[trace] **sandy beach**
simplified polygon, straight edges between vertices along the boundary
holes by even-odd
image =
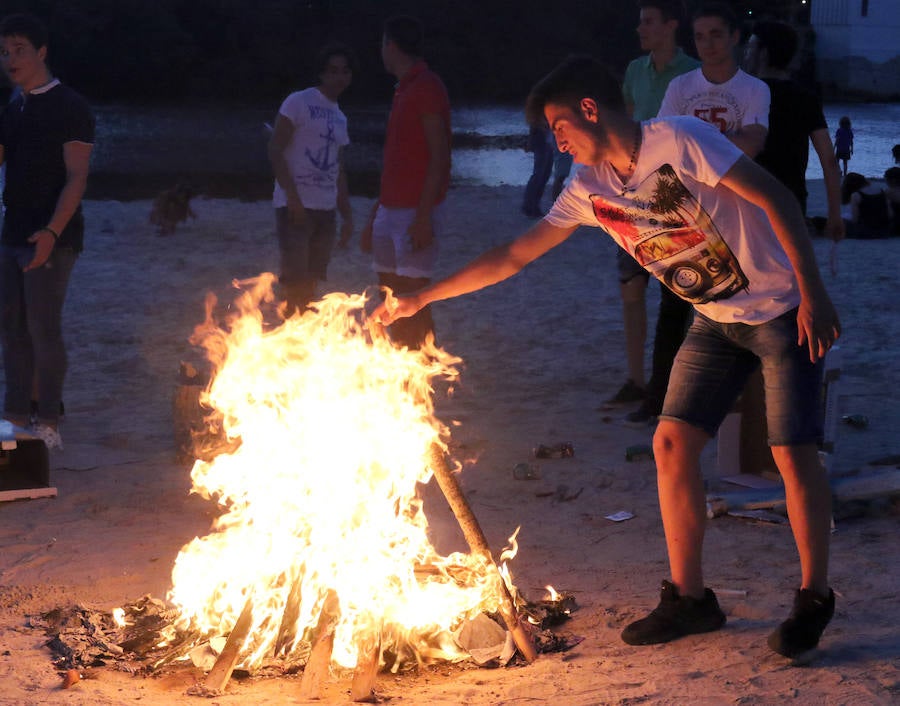
[[[451,451],[464,465],[459,482],[496,553],[519,525],[519,553],[511,565],[515,583],[530,599],[540,598],[547,583],[574,595],[579,608],[559,631],[585,639],[569,651],[542,655],[531,665],[497,669],[436,667],[409,674],[380,674],[374,690],[385,703],[474,706],[644,704],[891,704],[900,702],[900,564],[897,559],[900,502],[888,496],[836,509],[831,572],[837,611],[812,662],[800,668],[768,651],[765,636],[787,615],[800,573],[789,525],[722,516],[709,522],[705,548],[706,577],[729,618],[725,630],[641,649],[620,642],[620,629],[656,605],[660,581],[668,576],[652,459],[625,460],[626,447],[649,443],[653,430],[627,428],[621,419],[630,408],[602,408],[625,378],[622,324],[612,242],[597,229],[585,229],[512,280],[481,292],[433,307],[441,347],[464,360],[455,396],[436,398],[437,415],[452,427]],[[185,691],[204,674],[188,667],[153,677],[133,676],[106,666],[65,691],[42,632],[28,627],[28,616],[75,603],[104,611],[147,595],[165,599],[176,554],[186,542],[207,532],[217,509],[190,492],[190,466],[175,459],[172,406],[181,361],[193,355],[188,339],[202,317],[207,291],[231,301],[231,281],[278,269],[273,213],[269,202],[196,198],[197,219],[160,238],[148,222],[151,201],[86,201],[87,247],[73,274],[65,319],[70,365],[65,392],[64,451],[51,453],[51,482],[59,497],[0,503],[0,704],[140,704],[159,706],[199,703]],[[896,363],[900,325],[900,298],[892,263],[900,262],[900,238],[876,241],[847,240],[837,246],[838,275],[829,274],[830,243],[818,238],[813,245],[843,325],[839,412],[867,417],[864,429],[839,423],[832,468],[835,479],[900,468],[900,371]],[[440,273],[449,273],[485,249],[520,233],[531,222],[519,213],[521,187],[461,187],[450,190],[450,232],[441,246]],[[232,680],[216,704],[300,704],[298,676]],[[369,259],[354,244],[333,256],[326,291],[360,292],[373,282]],[[436,546],[461,549],[461,536],[435,488],[425,492]],[[572,442],[574,458],[534,460],[534,445]],[[347,704],[349,683],[333,678],[319,703]],[[703,471],[711,486],[719,482],[715,441],[705,451]],[[809,215],[825,214],[822,183],[812,183]],[[520,462],[536,463],[540,478],[518,481],[511,471]],[[361,225],[373,202],[354,196],[356,223]],[[659,288],[652,285],[648,307],[651,333]],[[612,522],[605,517],[620,510],[634,514],[628,521]]]

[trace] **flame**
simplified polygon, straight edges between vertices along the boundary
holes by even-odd
[[[242,666],[253,669],[280,649],[284,656],[303,656],[329,597],[327,612],[335,611],[333,660],[342,667],[354,668],[360,648],[375,637],[393,654],[407,657],[457,659],[465,656],[449,637],[449,632],[481,611],[496,611],[500,600],[499,574],[480,557],[462,553],[440,556],[429,541],[427,520],[416,490],[432,476],[425,459],[432,444],[446,450],[447,428],[433,416],[433,381],[455,381],[460,360],[430,345],[424,352],[399,349],[365,323],[365,295],[331,294],[313,305],[312,310],[274,325],[266,324],[262,311],[272,300],[272,274],[236,284],[245,288],[225,325],[218,324],[212,314],[216,301],[208,300],[206,321],[192,339],[205,347],[216,372],[201,402],[213,408],[227,443],[213,459],[196,461],[192,470],[193,492],[216,500],[222,512],[209,534],[184,545],[174,564],[169,601],[179,610],[176,627],[210,636],[230,633],[246,604],[252,606],[252,628],[242,648]],[[284,626],[290,595],[300,596],[295,620]],[[279,636],[286,630],[297,638],[282,646]]]
[[[124,608],[118,607],[112,610],[111,614],[113,619],[116,626],[120,628],[126,627],[128,623],[126,619],[126,614]]]

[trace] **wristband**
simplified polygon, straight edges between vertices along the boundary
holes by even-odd
[[[40,231],[44,231],[49,233],[53,236],[54,240],[54,241],[58,241],[60,236],[59,235],[56,231],[49,227],[44,227],[40,229]]]

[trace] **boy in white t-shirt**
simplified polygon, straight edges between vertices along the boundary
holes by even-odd
[[[698,68],[674,78],[668,85],[657,117],[680,115],[694,116],[715,126],[751,158],[755,158],[764,147],[768,129],[770,102],[770,89],[764,82],[746,73],[738,67],[734,53],[741,37],[737,19],[729,6],[718,3],[705,3],[694,12],[692,25],[695,46],[702,63]]]
[[[281,105],[268,146],[268,153],[275,177],[273,198],[281,264],[279,283],[285,306],[282,313],[287,317],[297,311],[301,312],[314,297],[317,281],[325,279],[336,233],[335,209],[340,211],[342,220],[339,247],[345,246],[352,232],[352,215],[346,178],[342,165],[341,149],[349,143],[346,117],[339,108],[337,100],[350,84],[355,56],[347,45],[334,43],[322,48],[317,58],[318,85],[290,94]]]
[[[671,580],[664,580],[660,604],[649,616],[626,627],[621,637],[630,644],[653,644],[720,628],[726,620],[712,591],[704,586],[701,558],[706,510],[699,460],[702,449],[712,437],[760,359],[767,384],[767,412],[772,450],[785,483],[789,514],[800,556],[802,578],[791,615],[769,638],[769,646],[778,653],[791,657],[814,648],[834,611],[834,595],[828,584],[828,552],[831,514],[828,478],[818,461],[817,444],[822,432],[819,404],[823,358],[841,332],[838,317],[823,286],[804,221],[792,194],[712,127],[687,116],[638,122],[625,115],[620,85],[605,68],[590,57],[572,57],[532,88],[527,109],[531,122],[547,119],[559,147],[584,166],[567,187],[547,216],[515,240],[491,250],[448,278],[379,306],[371,316],[385,325],[432,302],[474,291],[507,279],[563,241],[580,225],[601,226],[661,282],[694,305],[698,314],[676,359],[654,443],[661,511],[669,556]]]

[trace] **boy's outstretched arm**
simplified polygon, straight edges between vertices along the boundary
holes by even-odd
[[[542,219],[517,239],[489,250],[453,274],[414,293],[395,298],[390,298],[375,309],[370,318],[383,325],[389,325],[398,318],[411,316],[425,306],[436,301],[447,299],[478,290],[502,281],[516,274],[528,264],[568,238],[576,228],[559,228]]]
[[[841,329],[837,313],[823,284],[814,251],[800,207],[794,195],[770,173],[745,156],[737,161],[720,181],[720,187],[728,188],[765,211],[776,235],[790,262],[797,278],[801,296],[801,301],[798,314],[799,346],[807,345],[813,362],[823,357],[840,335]]]

